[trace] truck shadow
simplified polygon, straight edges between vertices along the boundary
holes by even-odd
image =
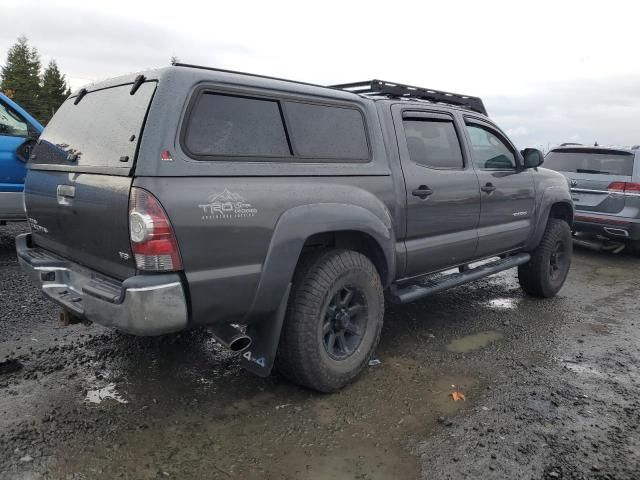
[[[128,395],[137,402],[149,403],[154,399],[164,398],[168,402],[184,400],[187,396],[199,402],[211,401],[223,410],[240,399],[252,397],[256,392],[271,391],[292,399],[325,396],[293,385],[275,372],[269,378],[259,378],[241,369],[238,355],[232,354],[219,345],[205,328],[161,337],[138,337],[107,331],[85,343],[84,348],[103,361],[105,372],[97,371],[101,382],[116,378],[125,382]],[[477,329],[469,319],[476,319],[481,309],[497,325],[501,325],[504,319],[523,297],[512,276],[504,275],[457,288],[408,305],[387,305],[381,341],[374,358],[382,361],[381,369],[375,368],[375,361],[355,383],[372,381],[371,376],[381,379],[379,371],[385,371],[385,358],[401,356],[408,359],[419,356],[423,351],[446,352],[447,342]]]
[[[618,253],[610,250],[601,250],[599,251],[576,244],[574,244],[574,253],[577,254],[588,257],[597,258],[601,258],[605,259],[610,258],[620,258],[633,261],[640,261],[640,257],[634,255],[630,248],[626,247]]]

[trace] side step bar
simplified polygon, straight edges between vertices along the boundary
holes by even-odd
[[[493,261],[474,268],[464,270],[459,273],[455,273],[447,275],[437,275],[423,279],[419,283],[410,285],[405,287],[392,287],[389,297],[390,302],[401,304],[408,303],[438,292],[506,270],[529,262],[530,258],[530,254],[526,253],[521,253],[516,255]]]

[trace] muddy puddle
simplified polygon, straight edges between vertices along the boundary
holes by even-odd
[[[122,396],[118,391],[115,383],[110,383],[105,386],[101,388],[96,389],[87,391],[85,401],[91,403],[95,404],[99,404],[105,401],[111,400],[125,405],[128,401],[122,397]]]
[[[516,300],[512,298],[496,298],[498,299],[493,299],[488,302],[489,307],[493,309],[498,309],[511,310],[516,309],[518,305]]]
[[[467,353],[478,350],[487,346],[490,344],[499,340],[503,337],[503,334],[497,331],[485,331],[455,339],[448,344],[446,348],[448,351],[456,353]]]

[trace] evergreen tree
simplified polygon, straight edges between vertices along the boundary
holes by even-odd
[[[28,39],[24,36],[20,36],[15,44],[9,49],[7,57],[6,64],[0,68],[0,91],[4,92],[34,116],[38,117],[42,110],[39,106],[38,99],[40,92],[40,59],[37,49],[29,46]]]
[[[55,60],[51,60],[48,65],[43,74],[39,100],[39,104],[40,116],[43,122],[47,123],[51,118],[55,112],[69,95],[70,93],[65,77],[59,70]]]

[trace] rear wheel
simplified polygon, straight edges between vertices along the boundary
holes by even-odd
[[[277,370],[294,383],[323,392],[337,391],[352,381],[367,364],[378,343],[382,326],[384,309],[382,284],[375,267],[368,258],[357,252],[345,250],[332,250],[304,258],[296,273],[276,359]]]
[[[518,268],[518,276],[521,287],[528,294],[535,297],[548,298],[555,296],[564,284],[570,269],[573,247],[570,227],[565,221],[551,218],[548,222],[541,242],[531,255],[531,260]]]
[[[636,240],[637,241],[632,242],[630,246],[632,254],[633,254],[636,256],[640,257],[640,241]]]

